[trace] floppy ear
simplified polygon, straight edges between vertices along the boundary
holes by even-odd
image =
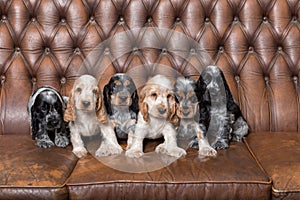
[[[111,85],[112,83],[109,82],[107,85],[105,85],[103,92],[103,97],[104,103],[107,113],[107,114],[112,115],[111,102],[111,95],[110,97]]]
[[[234,114],[236,118],[237,117],[242,116],[241,111],[237,104],[236,104],[234,100],[231,92],[228,85],[223,72],[220,69],[221,78],[222,76],[223,84],[225,89],[226,95],[227,110]]]
[[[208,91],[207,86],[204,81],[202,76],[200,76],[198,80],[196,85],[195,92],[198,98],[199,106],[199,110],[200,116],[199,123],[204,124],[204,126],[208,127],[210,122],[210,107],[211,103],[209,89]]]
[[[67,102],[67,107],[64,114],[64,121],[69,122],[75,121],[76,119],[75,109],[74,100],[74,96],[73,92],[74,94],[73,88],[69,95],[68,104]]]
[[[145,89],[142,89],[141,94],[140,92],[140,97],[138,103],[139,106],[138,106],[141,113],[145,122],[149,122],[150,118],[149,119],[148,106],[146,102],[144,102],[145,96],[146,98],[146,93]]]
[[[178,102],[177,104],[176,99],[174,95],[171,96],[173,96],[169,101],[170,109],[169,120],[172,124],[177,125],[179,121],[179,118],[178,118],[176,110],[177,110]]]
[[[139,98],[137,94],[137,93],[136,89],[131,96],[132,102],[129,108],[131,110],[137,115],[139,111],[139,104],[138,106],[139,102]]]
[[[97,120],[101,122],[102,123],[107,123],[108,119],[107,118],[106,108],[105,110],[104,102],[103,98],[101,94],[101,92],[99,89],[97,103],[96,108],[96,112]]]

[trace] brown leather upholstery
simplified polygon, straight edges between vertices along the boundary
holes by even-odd
[[[226,199],[230,196],[241,197],[256,193],[263,198],[271,197],[269,178],[259,170],[249,155],[251,151],[256,160],[266,172],[273,184],[273,199],[285,196],[296,199],[299,195],[300,175],[288,180],[286,163],[294,163],[294,158],[291,154],[299,155],[299,130],[300,124],[299,87],[300,39],[299,16],[300,0],[161,0],[65,0],[13,0],[0,2],[0,75],[1,79],[0,92],[0,136],[24,135],[19,138],[0,137],[0,191],[0,199],[12,193],[11,199],[22,198],[23,191],[32,191],[32,198],[36,198],[35,194],[60,198],[67,198],[66,187],[70,190],[70,197],[78,198],[100,194],[109,197],[126,197],[125,192],[138,192],[137,196],[144,194],[151,194],[155,197],[187,197],[194,194],[201,197],[214,198],[218,197]],[[70,149],[61,149],[47,152],[39,149],[26,138],[30,138],[30,128],[26,107],[28,99],[34,89],[43,85],[55,86],[64,95],[68,95],[75,79],[83,73],[90,73],[97,77],[102,87],[112,75],[118,72],[126,72],[133,77],[140,88],[144,84],[148,76],[158,73],[166,73],[170,76],[180,75],[189,76],[197,79],[203,68],[209,64],[215,64],[222,68],[233,94],[250,126],[251,135],[247,140],[249,153],[240,144],[224,151],[220,151],[218,157],[203,164],[209,168],[208,173],[197,160],[195,152],[166,169],[150,174],[138,175],[116,172],[96,162],[91,157],[80,160],[68,183],[67,181],[76,160],[70,153]],[[49,169],[47,181],[39,185],[26,185],[32,177],[26,177],[27,171],[14,177],[14,184],[19,183],[16,188],[11,187],[7,163],[17,168],[24,163],[23,154],[16,154],[13,147],[23,140],[31,151],[40,153],[40,157],[36,157],[38,163],[50,153],[58,153],[67,157],[67,163],[62,162],[64,175],[59,178]],[[54,157],[50,162],[44,162],[45,169],[50,167],[55,161]],[[101,172],[95,172],[98,168],[108,173],[109,177],[103,177]],[[227,170],[225,174],[220,173],[225,161]],[[95,173],[96,177],[90,177],[92,182],[83,178]],[[282,144],[286,140],[293,141],[290,145]],[[10,157],[20,158],[15,162],[11,162]],[[284,151],[277,150],[280,146],[284,146]],[[240,167],[241,171],[233,167]],[[168,177],[164,177],[167,170]],[[88,174],[90,167],[92,171]]]

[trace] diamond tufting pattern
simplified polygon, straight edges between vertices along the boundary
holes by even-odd
[[[296,0],[159,0],[9,0],[0,2],[0,75],[1,79],[0,92],[0,134],[29,134],[29,125],[26,104],[31,93],[34,89],[43,85],[55,86],[64,95],[68,95],[74,81],[81,73],[89,73],[97,76],[102,87],[113,73],[126,72],[134,76],[138,85],[142,85],[149,75],[156,73],[180,74],[196,78],[207,64],[216,64],[223,69],[232,91],[250,125],[251,131],[299,131],[300,119],[299,106],[300,28],[299,18],[300,12],[300,2]]]

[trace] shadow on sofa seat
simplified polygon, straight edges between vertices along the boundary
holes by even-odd
[[[104,199],[196,199],[251,199],[255,196],[256,199],[269,199],[271,195],[271,183],[269,179],[257,164],[243,143],[233,143],[229,149],[223,150],[219,150],[217,157],[208,159],[204,161],[198,157],[198,152],[194,149],[188,149],[186,157],[179,159],[166,167],[156,171],[141,173],[129,173],[115,170],[105,165],[91,155],[78,161],[75,169],[67,183],[67,187],[69,191],[70,199],[95,199],[99,198]],[[158,141],[148,141],[145,146],[145,152],[154,150]]]

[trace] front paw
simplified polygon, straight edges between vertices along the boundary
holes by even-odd
[[[103,143],[98,149],[95,153],[96,156],[99,157],[114,155],[118,155],[122,153],[123,149],[122,150],[121,146],[115,146],[117,145]]]
[[[54,144],[49,138],[44,138],[42,139],[37,139],[37,146],[41,147],[42,148],[49,148],[55,145]]]
[[[86,149],[83,147],[79,147],[77,148],[73,148],[73,151],[72,152],[79,158],[81,158],[87,156],[87,152],[88,153]]]
[[[130,149],[126,151],[125,154],[127,157],[134,158],[138,158],[142,157],[144,153],[142,151],[133,149]]]
[[[173,157],[179,158],[186,155],[186,151],[184,149],[177,147],[168,148],[164,145],[166,144],[161,144],[157,146],[155,150],[158,153],[166,154]]]
[[[200,156],[215,156],[217,155],[217,151],[211,147],[201,147],[200,149],[199,147],[199,152],[198,152]]]
[[[65,147],[69,145],[69,141],[68,137],[67,137],[63,135],[59,135],[55,137],[55,145],[59,147]]]

